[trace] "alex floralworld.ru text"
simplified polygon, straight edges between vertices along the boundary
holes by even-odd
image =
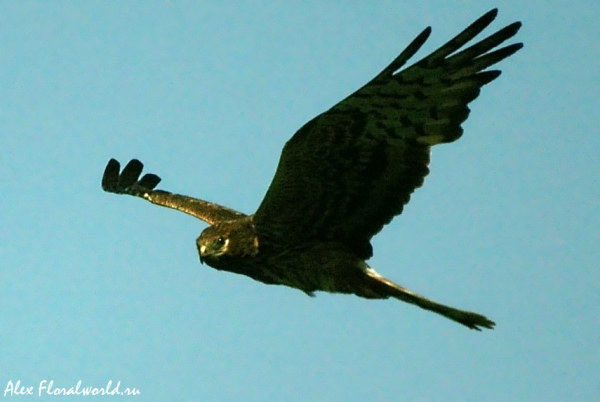
[[[125,388],[123,391],[119,390],[121,383],[119,380],[113,388],[112,380],[109,380],[105,388],[90,387],[82,387],[80,379],[75,386],[68,388],[54,387],[54,381],[41,380],[37,388],[37,396],[48,395],[98,395],[139,395],[140,391],[135,388]],[[29,386],[21,385],[21,381],[19,380],[14,383],[11,381],[8,382],[4,391],[4,397],[8,396],[29,395],[34,395],[34,386]]]

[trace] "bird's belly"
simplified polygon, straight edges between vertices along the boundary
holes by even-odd
[[[278,254],[264,265],[264,273],[270,277],[271,282],[299,289],[309,294],[315,291],[324,291],[334,293],[354,293],[356,280],[362,278],[368,265],[361,259],[341,245],[334,243],[318,243],[307,247],[286,251]]]

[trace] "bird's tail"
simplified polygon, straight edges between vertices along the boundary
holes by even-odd
[[[419,306],[424,309],[434,312],[454,321],[466,326],[471,329],[480,331],[483,328],[493,329],[495,323],[483,315],[472,312],[461,310],[432,301],[401,286],[383,277],[370,268],[367,271],[368,278],[371,278],[374,291],[385,297],[393,297],[402,301]]]

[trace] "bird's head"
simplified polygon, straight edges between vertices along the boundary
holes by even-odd
[[[201,263],[206,263],[213,268],[230,270],[231,265],[244,258],[255,256],[258,251],[258,240],[251,220],[245,219],[238,219],[240,220],[226,221],[217,223],[207,228],[201,233],[196,242]]]

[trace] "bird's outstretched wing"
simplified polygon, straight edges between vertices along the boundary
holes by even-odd
[[[162,190],[154,190],[161,180],[156,174],[146,174],[140,179],[140,175],[143,170],[143,164],[137,159],[131,160],[120,173],[120,163],[114,159],[110,159],[105,169],[102,180],[102,188],[108,192],[118,194],[126,194],[142,198],[155,204],[181,211],[204,221],[212,225],[217,222],[242,218],[247,215],[223,206],[183,195],[170,193]]]
[[[265,237],[277,236],[277,243],[300,243],[307,240],[333,240],[347,244],[365,259],[373,255],[369,239],[401,212],[414,190],[421,186],[428,171],[430,145],[455,141],[462,135],[461,124],[469,114],[468,104],[478,96],[481,87],[499,76],[500,70],[482,71],[512,54],[523,46],[519,43],[491,51],[497,46],[516,34],[522,24],[516,22],[462,51],[454,53],[488,26],[498,14],[495,9],[484,15],[447,43],[420,61],[405,69],[398,71],[420,48],[431,33],[431,28],[426,29],[387,67],[367,84],[329,110],[305,124],[285,145],[275,176],[254,218],[257,230]]]

